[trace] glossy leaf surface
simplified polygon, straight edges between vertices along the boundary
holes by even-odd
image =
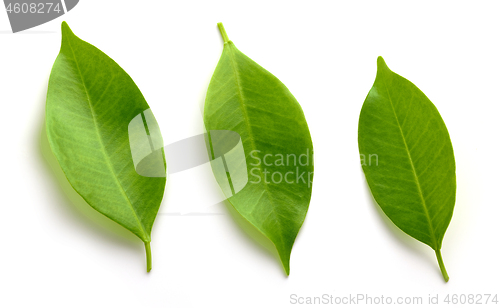
[[[363,105],[359,121],[358,139],[363,169],[371,191],[376,201],[385,213],[401,230],[435,250],[441,270],[446,281],[448,277],[442,259],[440,251],[444,235],[452,217],[455,201],[456,188],[455,161],[450,137],[444,122],[434,104],[411,82],[391,71],[379,56],[376,80]]]
[[[313,170],[313,147],[310,134],[302,108],[294,97],[281,81],[237,49],[229,39],[223,27],[219,24],[224,41],[224,49],[210,83],[205,102],[204,113],[205,126],[210,138],[212,159],[218,158],[213,149],[224,148],[229,138],[214,132],[231,131],[239,133],[244,151],[242,163],[233,160],[235,150],[225,156],[223,164],[211,164],[220,186],[237,212],[273,242],[279,254],[286,273],[289,274],[291,249],[306,215],[311,197]],[[230,189],[225,189],[226,185],[222,178],[227,176],[230,180]],[[246,185],[241,185],[248,178]]]
[[[100,50],[75,36],[65,22],[62,25],[62,43],[60,52],[53,66],[50,77],[46,105],[46,130],[51,148],[68,180],[75,190],[95,209],[134,233],[145,243],[147,255],[148,272],[151,268],[150,244],[151,238],[151,230],[162,199],[166,182],[166,176],[147,177],[138,174],[133,161],[130,140],[139,139],[140,134],[132,134],[129,138],[130,123],[137,123],[134,118],[143,124],[143,142],[152,156],[159,157],[163,164],[160,168],[165,174],[164,154],[158,147],[148,146],[161,139],[157,125],[141,92],[128,74],[115,62]]]

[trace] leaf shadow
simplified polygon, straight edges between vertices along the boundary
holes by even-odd
[[[436,262],[432,257],[430,257],[427,250],[429,249],[433,251],[432,248],[420,242],[414,238],[404,232],[395,225],[388,217],[383,211],[374,198],[372,194],[363,172],[361,168],[360,172],[363,179],[363,186],[367,196],[367,200],[371,205],[372,212],[377,214],[371,215],[377,217],[381,225],[384,225],[384,230],[399,242],[401,246],[410,251],[420,256],[426,262],[435,269],[436,273],[441,274]]]
[[[92,237],[102,240],[110,244],[121,246],[134,251],[142,257],[144,253],[144,247],[138,243],[142,243],[134,234],[94,209],[75,191],[67,179],[50,147],[45,128],[45,120],[42,116],[42,122],[34,137],[39,151],[40,163],[44,166],[47,171],[47,177],[53,181],[62,198],[54,198],[52,204],[55,204],[51,210],[56,211],[58,215],[63,215],[65,219],[72,221],[72,225],[86,229],[87,234],[91,234]],[[45,96],[42,101],[45,103]],[[146,261],[144,257],[144,267]]]
[[[257,250],[262,254],[269,256],[277,261],[276,263],[279,268],[281,273],[286,277],[288,277],[285,272],[279,255],[277,250],[275,246],[270,239],[269,239],[239,213],[232,205],[227,199],[219,203],[225,206],[232,219],[234,226],[237,231],[235,231],[252,243],[256,250]]]

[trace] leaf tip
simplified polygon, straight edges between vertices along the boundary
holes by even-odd
[[[69,38],[69,35],[72,34],[74,35],[72,31],[66,21],[63,21],[61,24],[61,35],[62,39],[61,46],[61,53],[63,49],[65,45],[66,45]]]
[[[377,61],[377,67],[378,69],[383,68],[388,68],[386,63],[382,56],[378,56]]]
[[[66,21],[63,21],[61,24],[61,29],[63,32],[68,30],[72,31],[71,30],[69,26]]]
[[[377,59],[377,79],[381,77],[381,76],[385,76],[390,73],[392,72],[381,55]]]
[[[290,274],[290,259],[291,251],[289,252],[283,253],[282,251],[278,251],[281,261],[281,262],[286,274],[286,276],[289,276]]]
[[[74,35],[73,31],[71,29],[65,20],[61,24],[61,29],[63,40],[66,36],[70,35]]]

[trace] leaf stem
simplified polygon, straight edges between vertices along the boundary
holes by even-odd
[[[224,44],[229,42],[230,41],[223,25],[222,22],[220,22],[217,24],[221,34],[224,41]]]
[[[150,272],[152,268],[152,264],[151,251],[150,242],[146,242],[148,243],[145,243],[146,254],[147,262],[147,272]]]
[[[446,270],[442,257],[440,250],[435,250],[439,265],[441,272],[444,278],[445,282],[447,282],[449,281],[449,277]]]

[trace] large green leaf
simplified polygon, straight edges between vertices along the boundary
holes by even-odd
[[[443,263],[440,251],[444,235],[452,216],[455,202],[456,188],[455,163],[451,141],[445,124],[435,106],[414,84],[393,72],[388,68],[383,59],[379,56],[376,80],[363,105],[359,121],[358,140],[363,169],[371,191],[376,201],[388,217],[404,232],[434,249],[444,278],[449,279]]]
[[[49,82],[46,106],[46,129],[50,145],[70,184],[92,207],[137,235],[145,244],[147,255],[147,270],[151,269],[150,243],[152,226],[162,199],[166,182],[164,156],[160,145],[162,141],[157,124],[141,92],[128,74],[115,62],[100,50],[75,36],[66,23],[62,23],[62,43],[60,52],[53,66]],[[156,168],[162,171],[150,177],[138,174],[139,162],[135,164],[132,155],[141,151],[141,143],[147,147],[143,152],[150,153],[154,157],[159,158],[163,165],[148,164],[141,170]],[[137,123],[143,124],[142,129],[133,129]],[[146,155],[138,155],[142,160]],[[131,147],[130,139],[135,142]]]
[[[204,115],[205,126],[209,135],[212,159],[221,156],[225,159],[221,168],[212,166],[218,182],[230,202],[241,215],[275,244],[286,273],[289,274],[289,262],[293,244],[306,215],[311,197],[313,169],[312,155],[313,147],[305,117],[300,105],[283,83],[270,73],[239,51],[228,38],[223,26],[218,24],[224,40],[224,49],[209,86],[205,102]],[[220,131],[232,131],[239,134],[244,151],[243,161],[239,162],[236,154],[238,150],[229,151],[228,155],[217,154],[216,148],[232,148],[223,143],[236,144],[230,135],[221,134]],[[224,180],[227,171],[231,188],[226,188]]]

